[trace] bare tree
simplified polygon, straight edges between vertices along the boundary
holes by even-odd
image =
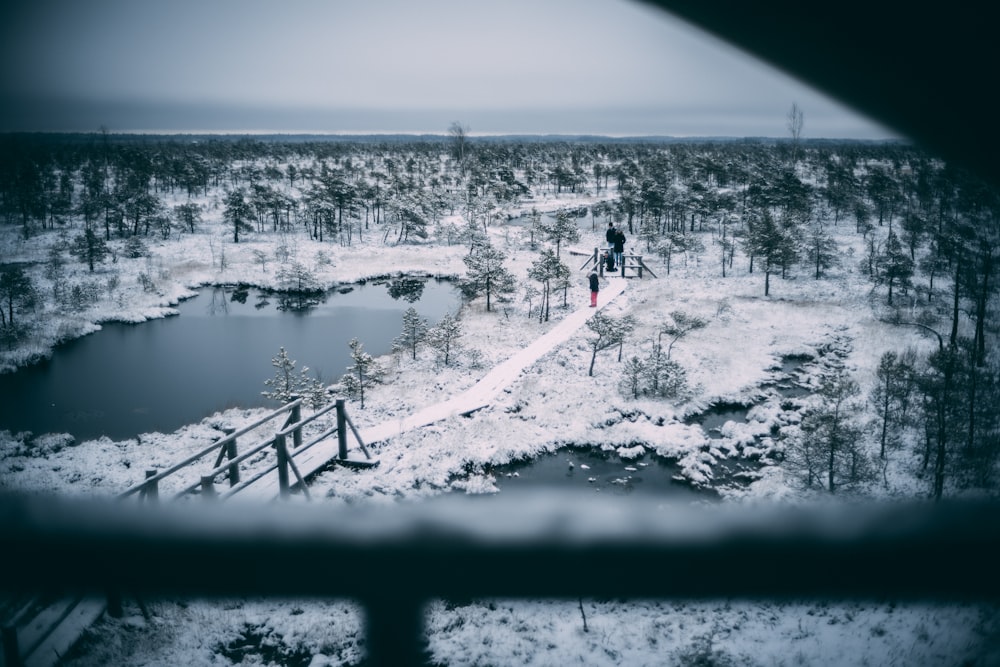
[[[455,155],[460,164],[464,164],[466,153],[468,133],[470,128],[457,121],[453,121],[450,126],[448,132],[452,142]]]
[[[796,160],[797,150],[804,122],[804,114],[794,101],[787,115],[787,127],[791,135],[793,152],[792,158],[793,164]]]

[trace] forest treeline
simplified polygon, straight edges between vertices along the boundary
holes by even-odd
[[[288,253],[284,240],[295,236],[342,247],[358,244],[467,244],[469,273],[461,284],[467,297],[506,300],[520,285],[503,267],[504,251],[489,244],[487,231],[515,208],[529,209],[532,198],[566,193],[588,195],[591,222],[621,224],[639,253],[661,259],[667,274],[676,258],[697,256],[717,267],[722,278],[738,268],[761,276],[761,294],[769,296],[792,270],[816,280],[846,262],[871,282],[871,305],[881,319],[927,333],[935,345],[929,356],[901,350],[880,360],[877,388],[864,398],[866,414],[875,422],[881,462],[902,447],[917,448],[931,494],[939,498],[949,489],[995,489],[1000,443],[1000,361],[996,312],[1000,259],[1000,199],[996,189],[906,143],[727,141],[660,143],[649,141],[474,141],[462,134],[412,141],[134,137],[98,133],[83,136],[13,135],[0,136],[0,224],[26,244],[44,238],[35,262],[3,264],[0,277],[0,346],[13,347],[32,335],[45,308],[82,312],[99,299],[119,297],[123,287],[112,266],[119,257],[143,257],[152,243],[223,228],[213,243],[238,244],[250,237],[273,236],[273,256],[257,251],[262,270],[278,266],[280,287],[294,294],[318,290],[311,268]],[[849,410],[812,415],[802,428],[812,434],[794,456],[809,483],[835,490],[878,471],[878,461],[860,461]],[[559,250],[576,239],[579,212],[558,214],[553,222],[531,215],[531,242],[539,252],[522,285],[527,301],[540,300],[539,318],[548,318],[549,294],[564,290],[572,275]],[[830,406],[848,406],[859,391],[842,378],[827,388]],[[837,244],[848,233],[863,241],[864,252],[848,257]],[[141,274],[142,288],[155,289],[155,276]],[[637,370],[629,392],[641,395]]]

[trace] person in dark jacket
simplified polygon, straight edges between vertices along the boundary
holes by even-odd
[[[620,228],[616,230],[613,246],[615,256],[616,264],[621,265],[623,260],[623,254],[626,238],[622,230]]]
[[[609,250],[603,254],[602,259],[605,265],[605,270],[608,272],[612,272],[615,270],[614,255],[612,250]]]
[[[597,300],[599,289],[599,278],[596,269],[593,269],[589,275],[589,284],[591,292],[591,300],[590,307],[597,307]]]
[[[616,232],[612,222],[609,222],[606,234],[607,249],[610,251],[613,249]]]

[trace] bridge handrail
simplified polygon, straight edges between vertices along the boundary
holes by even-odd
[[[227,445],[228,443],[268,422],[284,413],[301,406],[303,399],[298,398],[272,412],[253,423],[240,429],[213,443],[207,447],[183,460],[129,488],[115,496],[115,500],[122,500],[147,488],[150,484],[154,484],[212,452]]]
[[[224,463],[204,474],[204,477],[214,477],[226,473],[232,465],[239,463],[268,447],[273,446],[277,436],[290,434],[309,419],[301,422],[297,422],[295,427],[289,427],[233,459],[229,459]],[[244,489],[278,468],[278,463],[274,462],[259,470],[251,477],[233,486],[219,496],[224,499]],[[337,432],[337,427],[335,426],[318,435],[308,442],[289,451],[290,458],[305,451]],[[201,486],[200,480],[175,493],[171,500],[175,500],[193,492]],[[312,417],[319,416],[329,410],[325,409]]]
[[[293,433],[305,425],[324,415],[330,411],[336,408],[336,402],[333,402],[316,412],[301,420],[288,425],[278,432],[276,435],[281,435],[286,436]],[[295,450],[299,451],[303,448],[300,447]]]
[[[226,472],[233,466],[247,459],[265,449],[273,445],[276,438],[272,437],[258,444],[232,459],[226,459],[226,462],[203,475],[205,477],[214,477],[221,473]],[[171,500],[175,500],[196,490],[201,486],[200,480],[187,486],[175,493]]]

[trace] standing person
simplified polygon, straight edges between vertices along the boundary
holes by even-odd
[[[613,246],[616,262],[619,266],[622,264],[623,260],[624,245],[626,241],[626,238],[621,228],[618,228],[615,232],[615,238],[614,236]]]
[[[591,293],[591,300],[590,307],[597,307],[597,300],[599,289],[599,277],[596,268],[591,271],[589,275],[589,285]]]
[[[606,233],[606,238],[607,248],[610,253],[613,249],[616,232],[612,222],[608,222],[608,227]]]

